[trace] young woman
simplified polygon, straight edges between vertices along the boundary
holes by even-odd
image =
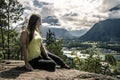
[[[61,68],[64,68],[69,69],[69,66],[66,65],[62,60],[62,59],[55,55],[50,53],[47,51],[46,50],[42,42],[42,38],[40,32],[39,34],[39,30],[41,23],[41,19],[40,15],[34,14],[32,14],[29,20],[28,24],[27,29],[23,30],[21,34],[21,35],[20,39],[21,37],[22,53],[24,57],[25,65],[25,66],[28,70],[39,69],[53,70],[54,72],[56,64],[59,65],[60,65]]]

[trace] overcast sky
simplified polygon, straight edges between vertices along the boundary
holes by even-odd
[[[24,16],[25,17],[29,17],[32,13],[36,13],[39,14],[44,18],[48,16],[56,16],[56,17],[59,21],[60,26],[54,26],[56,27],[60,27],[64,28],[68,30],[78,30],[83,29],[87,30],[91,28],[96,22],[110,18],[120,18],[120,0],[17,0],[25,7]],[[115,7],[117,7],[117,10],[113,10],[111,11],[109,10]],[[42,24],[45,25],[49,25],[51,24],[45,23]]]

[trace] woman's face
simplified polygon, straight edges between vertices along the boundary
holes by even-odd
[[[39,20],[37,20],[36,25],[37,28],[39,28],[41,24],[41,21]]]

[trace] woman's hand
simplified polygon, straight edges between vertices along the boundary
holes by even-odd
[[[25,64],[26,69],[30,70],[31,72],[33,69],[33,67],[28,63]]]

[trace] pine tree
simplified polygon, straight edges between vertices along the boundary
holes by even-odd
[[[63,40],[57,40],[53,31],[52,33],[50,29],[49,30],[47,33],[46,38],[46,42],[45,40],[46,44],[47,50],[52,53],[57,55],[62,58],[63,58],[62,45],[61,47],[62,41]]]
[[[115,58],[112,54],[108,54],[106,55],[105,56],[105,62],[109,63],[111,65],[116,65],[117,63],[115,62],[117,62]]]
[[[50,29],[49,29],[46,36],[46,43],[49,47],[49,45],[56,42],[56,39],[53,31],[52,33]]]
[[[8,56],[7,57],[9,60],[10,56],[10,49],[12,38],[13,34],[12,36],[12,31],[14,31],[12,27],[11,26],[12,24],[18,22],[16,21],[22,20],[21,16],[23,13],[24,8],[22,6],[17,0],[1,0],[0,3],[2,4],[0,8],[1,8],[1,13],[5,13],[0,15],[1,17],[2,22],[1,20],[2,24],[2,25],[6,26],[6,30],[5,28],[6,32],[3,32],[2,28],[3,29],[2,27],[1,29],[1,33],[3,36],[3,33],[7,33],[7,54]],[[4,41],[5,41],[3,37],[2,36],[3,40]]]
[[[5,59],[5,39],[6,35],[5,37],[6,28],[7,24],[6,19],[7,16],[4,14],[5,12],[6,3],[5,0],[0,0],[0,38],[1,36],[0,43],[1,43],[0,46],[1,44],[0,48],[1,54],[0,52],[0,57]],[[2,57],[2,55],[3,55],[3,56]]]

